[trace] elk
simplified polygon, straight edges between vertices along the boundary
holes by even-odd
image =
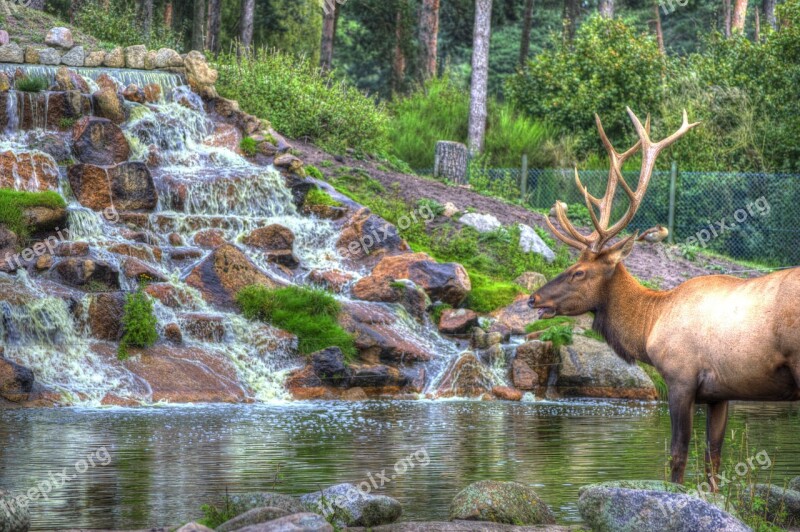
[[[622,263],[632,251],[637,234],[610,243],[629,224],[641,204],[659,154],[699,124],[689,123],[686,110],[679,130],[659,142],[650,141],[650,116],[643,125],[628,107],[628,113],[640,140],[623,154],[616,151],[606,135],[599,117],[595,116],[599,134],[611,161],[605,195],[601,199],[590,194],[575,169],[575,180],[584,197],[595,230],[590,234],[576,230],[559,203],[554,206],[561,231],[547,218],[548,227],[559,240],[581,251],[577,262],[530,296],[529,306],[538,310],[539,319],[594,312],[593,329],[602,334],[617,355],[629,363],[640,361],[655,367],[668,384],[671,425],[671,481],[683,483],[696,403],[707,405],[706,470],[713,490],[718,489],[714,477],[719,471],[730,401],[800,401],[800,291],[800,268],[789,269],[748,280],[722,275],[696,277],[667,292],[643,288]],[[624,162],[640,150],[643,157],[636,191],[627,184],[621,170]],[[630,202],[623,217],[609,226],[616,189],[620,187]]]

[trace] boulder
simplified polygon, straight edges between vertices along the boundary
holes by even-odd
[[[438,300],[456,306],[464,300],[471,289],[470,279],[465,269],[458,263],[438,263],[424,253],[404,254],[406,255],[387,256],[380,261],[369,276],[361,279],[353,286],[353,293],[357,298],[372,301],[392,301],[396,298],[392,284],[398,279],[409,279],[424,290],[433,301]]]
[[[5,30],[0,30],[0,46],[8,44],[10,39],[9,36],[8,32]]]
[[[49,30],[45,38],[45,43],[52,46],[56,46],[67,49],[74,47],[74,40],[70,29],[63,27],[54,27]]]
[[[494,385],[494,378],[489,369],[483,364],[478,359],[473,353],[468,352],[463,354],[451,363],[446,369],[436,392],[437,397],[443,398],[454,397],[471,398],[488,397]]]
[[[242,528],[236,532],[334,532],[335,529],[322,516],[312,513],[297,513],[299,514],[288,515],[278,519],[261,524],[253,525]]]
[[[11,80],[6,72],[0,72],[0,92],[8,92],[11,88]],[[7,124],[8,119],[6,111],[6,116],[4,116],[3,121]],[[5,95],[6,97],[9,95]]]
[[[72,157],[72,153],[69,141],[62,135],[54,133],[37,133],[33,138],[29,138],[29,143],[32,148],[50,155],[54,161],[65,161]]]
[[[396,392],[412,383],[411,382],[410,375],[399,369],[379,364],[356,364],[348,366],[351,373],[351,385],[355,385],[361,388],[383,389],[381,391],[389,393]]]
[[[295,236],[291,230],[279,224],[273,224],[266,227],[256,229],[244,238],[243,242],[247,245],[267,251],[292,251]]]
[[[105,72],[99,75],[96,79],[95,82],[100,89],[109,89],[115,92],[117,92],[119,88],[116,80],[115,80]]]
[[[118,47],[106,53],[103,61],[103,65],[110,68],[125,68],[125,55],[123,49],[120,47]]]
[[[512,361],[512,382],[517,389],[524,390],[535,390],[540,384],[540,379],[539,374],[532,369],[526,362],[517,359],[517,360]]]
[[[441,313],[441,317],[438,325],[440,333],[447,334],[462,334],[468,332],[474,327],[478,325],[478,314],[471,310],[467,309],[446,309]]]
[[[27,400],[34,384],[34,374],[32,370],[3,357],[3,353],[0,349],[0,397],[11,402],[23,402]],[[0,524],[2,524],[2,516],[0,516]]]
[[[523,392],[519,390],[510,387],[502,386],[494,386],[492,389],[492,394],[498,398],[498,399],[510,401],[520,401],[523,396]]]
[[[314,372],[324,384],[340,387],[346,387],[350,384],[351,370],[345,363],[343,353],[339,347],[330,347],[312,354],[309,359]]]
[[[58,189],[58,166],[55,160],[48,154],[34,151],[29,152],[8,150],[0,153],[0,188],[7,188],[17,190],[34,192]]]
[[[443,215],[448,218],[451,218],[460,212],[457,206],[451,202],[446,202],[443,207]]]
[[[191,522],[181,527],[176,529],[175,532],[215,532],[214,530],[195,522]]]
[[[218,77],[218,72],[209,66],[204,55],[200,52],[196,51],[190,51],[184,59],[184,65],[186,69],[186,77],[190,87],[197,93],[206,98],[213,98],[217,96],[214,87]]]
[[[37,49],[38,55],[38,63],[45,65],[57,65],[61,63],[61,53],[56,49],[47,47]]]
[[[126,120],[125,110],[122,97],[118,94],[116,90],[109,87],[105,87],[95,92],[92,96],[95,108],[95,115],[102,117],[107,118],[119,125]]]
[[[308,280],[315,284],[329,291],[337,293],[342,293],[349,282],[351,282],[354,278],[351,274],[338,270],[312,270],[309,275]]]
[[[57,90],[62,91],[66,91],[77,90],[84,93],[89,93],[89,87],[86,81],[74,71],[64,66],[60,66],[57,70],[55,76],[55,82]]]
[[[206,301],[212,304],[228,308],[233,307],[235,303],[235,295],[243,288],[254,284],[258,284],[273,288],[278,287],[278,283],[269,277],[263,272],[237,247],[230,244],[224,244],[216,249],[192,270],[186,280],[187,284],[199,290]]]
[[[701,499],[684,494],[644,490],[597,486],[583,489],[578,504],[581,516],[586,524],[593,530],[600,532],[654,530],[666,532],[743,532],[752,530],[729,514]]]
[[[86,163],[71,165],[68,169],[68,176],[72,191],[82,205],[96,211],[100,211],[112,207],[122,211],[133,211],[140,210],[149,211],[155,209],[158,199],[154,182],[149,170],[145,164],[140,162],[125,162],[112,166],[105,167]]]
[[[13,252],[17,247],[18,241],[18,236],[4,225],[0,225],[0,256],[5,255],[6,252]]]
[[[505,335],[510,334],[521,335],[526,333],[526,326],[538,319],[538,311],[533,309],[528,306],[529,294],[519,294],[512,304],[491,313],[491,315],[495,320],[490,329],[492,332],[499,332]]]
[[[145,45],[135,45],[126,47],[124,51],[125,61],[125,65],[127,68],[138,69],[144,69],[145,65],[145,57],[147,53],[147,49]]]
[[[517,346],[514,360],[512,364],[512,377],[518,378],[522,384],[526,382],[526,386],[517,386],[518,388],[528,390],[546,386],[548,382],[551,371],[558,371],[560,360],[559,355],[552,347],[552,343],[533,340]],[[530,376],[535,377],[532,388],[527,385],[527,380]],[[533,376],[528,373],[533,371]]]
[[[225,333],[225,320],[223,315],[204,313],[185,313],[179,315],[180,322],[183,330],[191,337],[202,342],[220,343],[224,339]]]
[[[0,46],[0,62],[5,63],[23,63],[24,59],[24,53],[22,48],[17,44],[13,42]]]
[[[66,258],[57,263],[52,271],[52,275],[56,276],[64,284],[92,291],[98,291],[119,290],[120,286],[119,277],[119,272],[115,266],[106,262],[89,259],[71,258]]]
[[[529,294],[533,293],[547,283],[547,279],[543,274],[536,272],[525,272],[515,279],[514,283],[521,287]]]
[[[17,503],[16,497],[12,494],[0,489],[0,508],[4,509],[0,513],[0,529],[4,532],[27,532],[30,527],[30,515],[29,506],[26,504],[21,505]]]
[[[607,344],[581,335],[574,335],[572,345],[561,347],[559,372],[556,385],[560,394],[567,396],[637,399],[642,400],[657,400],[657,393],[651,380],[644,371],[635,364],[628,364],[618,357]]]
[[[155,63],[156,68],[180,67],[183,66],[183,60],[177,51],[167,48],[161,48],[156,52]]]
[[[275,157],[273,164],[279,168],[284,168],[292,172],[300,173],[304,166],[302,160],[295,156],[291,154],[286,153]]]
[[[274,507],[261,507],[259,508],[254,508],[224,523],[216,528],[216,532],[232,532],[251,525],[255,525],[264,524],[288,515],[290,513],[283,509]]]
[[[799,476],[792,479],[789,484],[788,489],[800,492],[800,476]]]
[[[142,104],[146,102],[144,91],[135,84],[129,84],[122,92],[122,96],[125,100],[136,103]]]
[[[556,519],[548,506],[541,500],[534,490],[523,484],[515,482],[503,482],[487,480],[473,483],[457,494],[451,504],[449,514],[450,520],[485,521],[518,525],[531,525],[554,524]]]
[[[380,304],[361,302],[345,302],[339,317],[340,324],[349,332],[354,334],[356,347],[359,351],[360,360],[371,363],[376,363],[383,361],[394,363],[410,363],[430,360],[433,354],[425,350],[424,346],[417,342],[401,329],[396,326],[397,317]]]
[[[193,237],[194,244],[202,248],[211,249],[217,248],[226,244],[225,233],[219,229],[209,229],[205,230],[199,231]]]
[[[93,295],[88,310],[88,319],[91,335],[95,338],[107,341],[118,341],[123,334],[122,319],[124,315],[124,308],[126,301],[125,293],[120,292],[107,292]]]
[[[127,140],[121,129],[109,119],[87,116],[76,123],[72,131],[73,148],[80,162],[101,166],[113,165],[127,161],[130,155],[130,148]]]
[[[67,221],[67,209],[62,207],[34,206],[36,207],[25,207],[23,210],[23,218],[26,224],[34,234],[54,230],[64,227]]]
[[[555,254],[533,228],[524,224],[519,224],[520,234],[520,239],[519,243],[521,248],[524,252],[535,253],[544,257],[547,262],[552,263],[556,258]]]
[[[76,46],[64,54],[61,58],[61,63],[68,66],[79,67],[83,67],[85,60],[85,54],[83,46]]]
[[[743,513],[753,513],[759,516],[763,516],[771,523],[780,527],[789,529],[800,526],[800,492],[790,489],[784,489],[780,487],[767,484],[757,484],[744,489],[742,496],[742,504],[739,510]]]
[[[144,60],[144,69],[148,70],[152,70],[156,68],[156,61],[157,51],[153,50],[149,50],[146,54]]]
[[[155,83],[149,83],[142,88],[146,102],[151,103],[156,103],[160,101],[162,97],[162,91],[161,86]]]
[[[106,53],[101,50],[96,51],[92,51],[85,55],[84,60],[84,66],[89,67],[98,67],[102,65],[105,58]]]
[[[339,254],[346,260],[353,262],[367,262],[374,264],[384,255],[395,255],[410,252],[407,244],[399,235],[395,227],[379,217],[374,215],[367,208],[362,208],[353,214],[343,227],[341,235],[336,245]]]
[[[293,497],[279,493],[269,492],[252,492],[243,494],[234,494],[229,497],[229,501],[232,507],[237,511],[243,513],[253,509],[268,507],[275,508],[286,511],[289,514],[304,513],[304,505],[299,501]]]
[[[490,232],[502,228],[502,224],[500,222],[494,215],[489,214],[467,213],[460,217],[459,222],[463,224],[471,227],[481,233]]]
[[[323,513],[331,523],[339,527],[346,527],[357,526],[372,527],[395,522],[401,516],[402,508],[398,501],[387,496],[370,494],[371,486],[366,480],[358,487],[347,483],[335,485],[324,490],[308,494],[300,497],[300,501],[309,512]]]
[[[139,259],[132,257],[128,257],[123,261],[122,268],[123,273],[127,278],[135,280],[139,282],[166,282],[166,278],[163,274]]]

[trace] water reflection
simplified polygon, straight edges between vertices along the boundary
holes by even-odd
[[[578,522],[576,503],[578,485],[610,479],[664,478],[670,425],[666,409],[661,405],[620,402],[521,403],[435,402],[312,403],[308,404],[125,409],[0,410],[0,486],[18,493],[65,469],[73,473],[75,463],[105,445],[113,457],[109,466],[91,468],[31,507],[35,529],[70,527],[119,529],[174,525],[193,519],[202,503],[221,500],[226,493],[271,489],[297,495],[341,481],[359,482],[384,471],[392,479],[381,491],[402,501],[406,520],[446,519],[449,502],[457,491],[472,481],[483,479],[514,480],[534,486],[563,522]],[[773,482],[800,475],[800,405],[740,405],[734,406],[731,427],[737,441],[726,448],[726,458],[766,450],[773,461]],[[431,460],[397,475],[394,464],[423,448]],[[750,451],[742,451],[741,433],[748,426]],[[704,415],[698,413],[696,434],[702,438]]]

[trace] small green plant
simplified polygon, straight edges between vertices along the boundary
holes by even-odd
[[[25,76],[16,80],[15,85],[16,90],[23,92],[40,92],[46,90],[48,86],[47,79],[41,76]]]
[[[59,126],[61,130],[71,129],[77,121],[77,119],[76,118],[68,117],[62,117],[59,121]]]
[[[127,296],[122,323],[124,333],[118,349],[118,358],[125,361],[128,357],[128,347],[135,347],[144,348],[152,346],[158,339],[157,324],[157,319],[154,313],[152,300],[144,292],[141,285],[137,291]]]
[[[256,140],[249,136],[243,138],[240,142],[239,147],[242,152],[248,157],[252,157],[256,155],[257,151],[257,144]]]
[[[304,168],[309,176],[315,179],[324,180],[324,176],[322,172],[316,166],[312,165],[308,165]]]
[[[236,301],[247,319],[259,319],[298,336],[298,350],[303,354],[309,354],[333,346],[339,347],[347,359],[352,360],[356,354],[355,342],[353,336],[340,326],[337,319],[341,307],[332,295],[322,290],[315,290],[293,286],[276,289],[270,289],[262,286],[254,285],[243,289],[236,295]]]
[[[27,240],[30,235],[31,230],[24,215],[25,209],[29,207],[46,207],[54,209],[62,209],[66,207],[64,199],[57,193],[52,191],[40,192],[25,192],[7,189],[0,189],[0,224],[4,225],[18,236],[21,242]]]
[[[434,216],[439,216],[443,214],[445,209],[443,205],[436,200],[427,198],[424,198],[417,201],[417,209],[420,210],[428,209],[432,212]]]
[[[333,161],[329,160],[325,160],[325,161],[320,162],[320,167],[325,168],[329,168],[333,166],[334,165]]]
[[[309,206],[329,206],[338,207],[342,205],[341,203],[333,199],[327,191],[316,188],[311,190],[310,190],[305,199],[305,204]]]
[[[452,306],[446,303],[442,303],[440,302],[433,307],[431,311],[431,319],[434,324],[439,324],[442,315],[445,310],[452,309]]]
[[[549,328],[542,333],[539,338],[542,341],[548,341],[552,343],[554,349],[557,351],[563,346],[572,344],[573,332],[572,326],[568,325],[558,325]]]
[[[199,524],[214,529],[243,513],[245,507],[233,503],[227,493],[222,508],[218,508],[212,504],[201,505],[201,510],[203,513],[203,518],[198,521]]]

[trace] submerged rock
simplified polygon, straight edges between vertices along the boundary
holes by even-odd
[[[332,486],[326,489],[305,495],[300,498],[301,502],[308,511],[322,513],[334,524],[340,527],[351,526],[360,526],[371,527],[394,522],[399,518],[402,512],[402,507],[398,501],[388,496],[370,494],[371,486],[368,482],[363,482],[367,487],[363,491],[354,485],[345,483]]]
[[[535,525],[555,523],[555,517],[549,508],[529,486],[514,482],[503,482],[486,480],[473,483],[457,494],[451,503],[449,516],[451,520],[457,520],[486,521],[518,525]]]
[[[438,387],[436,394],[439,398],[452,397],[470,397],[474,398],[483,397],[490,398],[491,391],[494,386],[494,380],[489,370],[473,353],[467,352],[451,363],[445,371],[445,375]]]
[[[5,532],[27,532],[30,527],[30,513],[27,505],[19,505],[12,494],[0,489],[0,519],[0,531]]]

